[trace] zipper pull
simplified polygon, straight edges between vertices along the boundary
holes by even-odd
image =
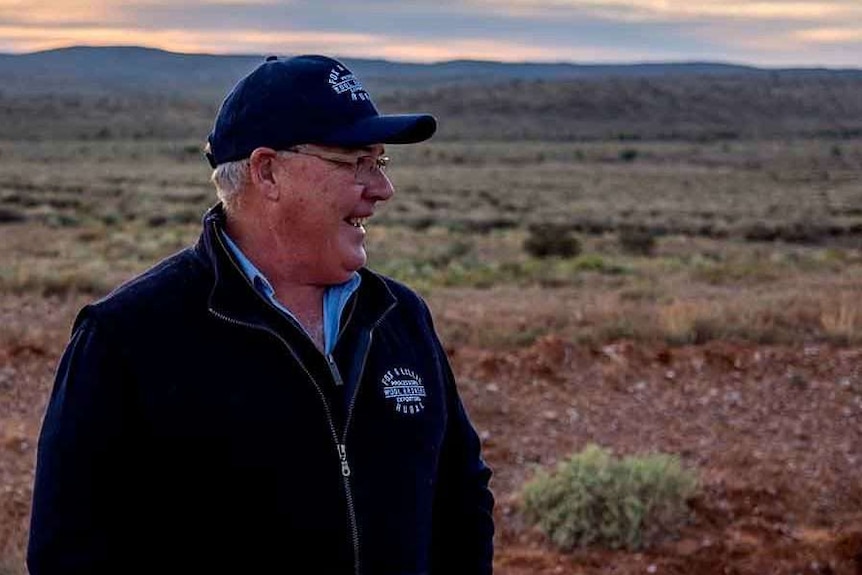
[[[334,380],[336,387],[342,387],[344,384],[340,374],[339,370],[335,361],[331,354],[326,354],[326,358],[329,368]]]
[[[346,477],[350,476],[351,473],[347,459],[346,450],[345,444],[337,444],[338,451],[341,461],[341,471],[343,476]]]

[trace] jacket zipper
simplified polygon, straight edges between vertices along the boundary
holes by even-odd
[[[332,376],[337,387],[343,387],[344,383],[334,359],[331,354],[325,354],[326,361]]]
[[[349,478],[351,474],[346,451],[346,439],[356,399],[372,342],[373,331],[396,305],[393,301],[369,329],[369,339],[362,361],[345,420],[342,438],[340,443],[330,407],[322,390],[305,365],[293,349],[281,335],[267,327],[230,318],[208,307],[210,313],[226,322],[236,325],[261,330],[274,336],[285,346],[296,362],[300,365],[320,396],[334,441],[339,455],[348,511],[348,517],[352,533],[354,555],[355,575],[361,575],[359,551],[359,535],[354,502]],[[343,380],[332,355],[323,353],[336,386],[343,386]],[[352,317],[356,304],[355,300],[346,321],[339,331],[336,342]],[[218,229],[214,229],[216,237],[224,251],[228,251],[221,239]],[[300,332],[307,335],[304,329],[297,325]],[[231,263],[237,267],[231,258]],[[291,323],[297,324],[291,318]]]
[[[343,441],[346,445],[346,440],[354,408],[355,402],[358,396],[358,392],[362,379],[373,339],[373,332],[380,324],[389,312],[397,305],[393,302],[381,315],[378,319],[369,329],[369,339],[367,343],[360,368],[356,378],[356,382],[347,412],[343,433]]]
[[[396,306],[393,302],[369,329],[369,337],[357,377],[346,415],[341,442],[338,446],[342,462],[342,473],[347,483],[351,472],[348,464],[346,450],[346,440],[356,400],[373,338],[373,332],[390,310]],[[359,536],[357,524],[354,516],[353,523],[353,532],[356,561],[355,575],[360,575],[359,560]],[[327,358],[337,384],[344,385],[339,370],[333,359],[328,354]],[[351,490],[347,490],[348,507],[352,510],[354,506]]]
[[[344,440],[340,441],[329,404],[322,390],[305,365],[293,349],[281,335],[266,326],[240,321],[220,313],[209,307],[209,312],[218,318],[228,323],[235,325],[263,331],[272,335],[280,341],[303,370],[315,388],[322,402],[327,420],[338,454],[341,465],[341,471],[348,509],[348,517],[351,528],[355,567],[354,571],[355,575],[360,575],[359,548],[359,536],[354,502],[349,478],[350,470],[347,459],[346,447]],[[331,356],[327,355],[327,359],[330,369],[334,369],[333,378],[338,372],[333,360],[330,364]],[[335,383],[342,382],[339,374]],[[346,424],[344,435],[346,438]]]

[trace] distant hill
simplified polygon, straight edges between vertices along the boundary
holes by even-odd
[[[750,75],[705,75],[619,76],[558,80],[514,80],[483,85],[456,85],[384,95],[378,103],[381,108],[390,111],[425,110],[442,118],[441,135],[453,139],[553,140],[564,141],[591,140],[723,140],[791,137],[862,138],[862,75],[816,75],[775,73]]]
[[[7,94],[58,94],[133,93],[142,91],[156,93],[183,92],[190,91],[194,96],[223,91],[240,77],[253,68],[262,58],[250,56],[219,56],[178,54],[155,49],[134,47],[73,47],[18,55],[0,54],[0,90]]]
[[[182,92],[200,95],[215,93],[221,95],[239,78],[263,61],[265,55],[223,55],[183,54],[143,47],[71,47],[18,55],[0,54],[0,89],[7,93],[110,92]],[[363,79],[375,93],[391,91],[395,79],[399,88],[412,87],[418,89],[450,84],[470,84],[519,80],[558,80],[615,77],[720,76],[785,74],[804,75],[854,75],[862,77],[862,70],[819,70],[815,69],[771,70],[731,64],[702,62],[631,64],[510,63],[460,60],[429,64],[406,63],[366,59],[343,59],[345,63]]]
[[[862,137],[862,69],[768,69],[708,62],[601,65],[452,61],[433,64],[401,63],[382,60],[344,59],[345,63],[363,79],[382,112],[429,111],[441,117],[440,139],[701,139],[823,135],[839,137]],[[219,104],[232,84],[264,59],[264,55],[219,55],[181,54],[140,47],[75,47],[18,55],[0,54],[0,139],[157,138],[202,138],[208,131]]]

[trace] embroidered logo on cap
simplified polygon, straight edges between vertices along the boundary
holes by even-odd
[[[420,376],[408,368],[396,367],[386,372],[381,381],[385,398],[393,404],[396,412],[411,415],[417,414],[424,410],[423,400],[426,396],[426,391]]]
[[[329,83],[336,94],[341,94],[349,92],[353,101],[367,101],[370,97],[357,77],[348,71],[345,67],[339,65],[331,69],[329,76]]]

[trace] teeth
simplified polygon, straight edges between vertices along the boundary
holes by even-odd
[[[364,227],[364,225],[367,221],[368,218],[350,218],[349,223],[353,226],[359,228]]]

